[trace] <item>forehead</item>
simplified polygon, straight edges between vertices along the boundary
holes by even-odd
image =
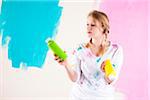
[[[101,24],[100,21],[99,21],[91,16],[90,15],[87,19],[87,23],[90,23],[100,25]]]
[[[92,18],[94,17],[89,16],[87,19],[87,22],[91,22],[96,23],[96,19]]]

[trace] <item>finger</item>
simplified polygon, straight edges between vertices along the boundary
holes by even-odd
[[[103,63],[101,66],[101,69],[104,73],[105,71],[105,65]]]
[[[59,61],[59,62],[63,62],[64,60],[60,58]]]
[[[64,61],[61,57],[60,59],[59,57],[60,61]]]
[[[61,61],[61,58],[57,57],[54,59],[58,62]]]
[[[108,78],[110,77],[104,76],[105,81],[109,84],[113,83],[111,82],[113,81]]]
[[[60,58],[55,58],[55,60],[58,60]]]
[[[59,63],[62,63],[64,61],[60,60]]]
[[[57,56],[55,56],[55,60],[58,60],[60,58]]]
[[[103,72],[105,72],[105,67],[103,67]]]
[[[57,56],[54,52],[54,56],[57,57]]]
[[[102,69],[104,69],[104,65],[102,63],[101,68]]]
[[[102,68],[103,71],[105,71],[105,65],[103,65]]]

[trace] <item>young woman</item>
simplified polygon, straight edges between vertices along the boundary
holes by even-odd
[[[122,48],[118,44],[114,44],[108,39],[109,29],[109,22],[108,18],[106,14],[102,12],[94,10],[95,11],[90,12],[87,18],[87,32],[88,36],[90,39],[88,43],[84,43],[79,45],[73,52],[73,56],[69,57],[64,61],[62,61],[56,54],[55,56],[55,60],[65,67],[70,79],[75,83],[71,92],[71,100],[113,100],[114,93],[114,89],[113,85],[118,78],[121,66],[122,66],[123,56]],[[106,75],[105,69],[106,61],[110,59],[112,65],[115,72],[115,74],[113,75]]]

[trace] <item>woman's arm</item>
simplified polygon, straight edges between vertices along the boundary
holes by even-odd
[[[70,63],[69,65],[68,59],[67,59],[63,61],[56,55],[53,56],[55,56],[55,60],[61,65],[64,66],[71,81],[74,82],[77,80],[77,73],[72,69],[72,65]]]
[[[73,70],[71,65],[67,64],[66,66],[65,64],[65,68],[67,72],[69,77],[72,82],[76,82],[77,78],[77,73]],[[66,62],[67,62],[67,61],[66,60]]]
[[[114,83],[118,78],[122,64],[123,60],[123,51],[121,47],[119,45],[118,49],[114,55],[113,59],[111,59],[111,62],[116,73],[115,77],[114,75],[112,75],[106,76],[105,74],[104,78],[108,84],[111,84],[113,82]],[[101,70],[105,73],[105,61],[104,61],[101,66]]]

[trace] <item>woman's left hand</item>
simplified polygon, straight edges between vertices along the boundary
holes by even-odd
[[[107,83],[110,84],[112,83],[112,79],[111,81],[108,76],[104,75],[104,78]]]
[[[111,81],[107,75],[106,77],[106,73],[104,76],[105,81],[109,84],[113,83],[112,82],[112,79]],[[102,62],[100,69],[103,70],[101,71],[105,73],[105,62],[104,60],[103,63]]]

